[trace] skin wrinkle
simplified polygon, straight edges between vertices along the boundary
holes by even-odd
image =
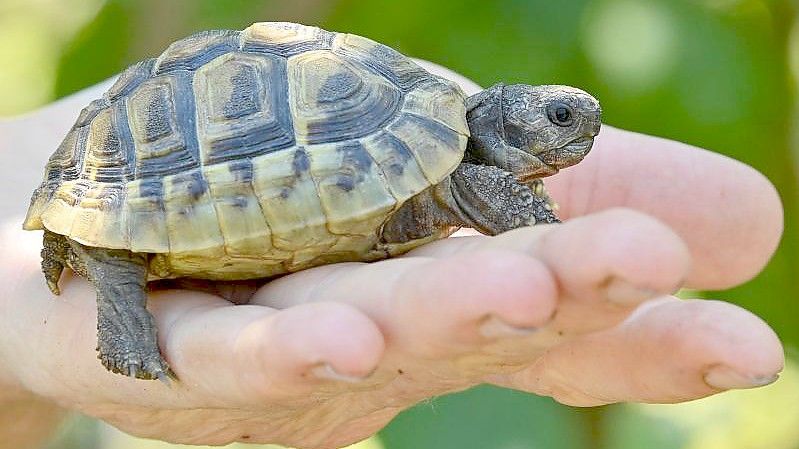
[[[543,385],[539,383],[538,387],[545,391],[548,396],[551,396],[559,402],[567,405],[578,406],[582,404],[603,405],[612,403],[613,401],[606,398],[588,393],[569,384],[568,378],[556,370],[549,369],[547,372],[548,383]]]
[[[369,429],[382,426],[382,423],[387,422],[391,420],[403,410],[397,407],[384,407],[353,421],[363,423],[363,429]],[[360,441],[372,436],[371,432],[363,431],[359,434],[354,435],[350,438],[344,438],[345,430],[342,425],[333,428],[329,434],[332,446],[338,448],[348,444],[351,440]]]
[[[233,342],[239,342],[242,332],[250,330],[253,326],[257,326],[262,333],[269,330],[276,318],[276,311],[267,309],[263,310],[258,310],[256,314],[248,318],[248,322],[243,324],[236,329],[235,334],[229,336],[229,340]],[[250,360],[246,357],[232,357],[240,348],[238,344],[233,344],[226,357],[230,356],[232,362],[241,361],[246,368],[245,372],[238,375],[243,375],[252,371],[259,374],[266,374],[271,371],[268,369],[255,369],[251,363],[259,363],[259,360]],[[194,319],[202,319],[197,315],[214,314],[214,309],[225,308],[233,308],[238,315],[248,315],[241,307],[249,308],[255,306],[232,306],[221,302],[217,305],[214,305],[213,309],[209,308],[205,310],[195,310],[194,317],[186,317],[187,321]],[[213,398],[220,394],[219,383],[210,379],[205,378],[201,378],[202,386]],[[235,402],[225,401],[222,396],[217,399],[221,401],[220,409],[226,406],[232,406],[248,399],[248,391],[242,390],[241,398],[237,397]],[[202,346],[190,345],[191,352],[200,351],[206,351],[209,349]],[[191,354],[184,349],[184,359],[190,359]],[[264,350],[262,345],[254,349]],[[268,396],[259,392],[259,395],[265,398]],[[188,380],[196,382],[195,376]],[[177,338],[185,339],[186,335],[182,335]],[[259,383],[259,388],[268,387]],[[230,381],[234,382],[237,379],[231,378]],[[258,344],[264,344],[262,339]],[[235,388],[238,394],[240,388]],[[179,325],[174,329],[180,329]],[[214,353],[220,350],[214,349]],[[213,343],[220,344],[218,341]]]
[[[279,390],[282,384],[286,383],[281,377],[276,366],[270,366],[270,359],[257,353],[250,354],[242,343],[248,339],[242,334],[249,332],[263,336],[253,352],[265,352],[266,346],[263,342],[274,344],[279,341],[279,337],[275,335],[269,335],[269,326],[275,327],[274,323],[279,317],[273,314],[257,321],[250,323],[234,337],[235,345],[235,351],[239,353],[233,360],[244,365],[249,364],[257,365],[259,369],[249,375],[243,384],[252,385],[250,395],[253,392],[265,402],[280,397],[273,392]],[[239,388],[245,401],[247,400],[248,389]],[[302,362],[303,370],[310,364],[304,361]],[[295,409],[295,405],[290,405],[286,411]],[[254,360],[248,359],[248,355],[254,355]],[[296,362],[291,365],[296,370]],[[293,372],[289,374],[293,376],[297,374]],[[272,411],[273,414],[279,411]]]
[[[608,390],[615,397],[624,397],[635,391],[637,399],[646,402],[670,402],[685,400],[707,388],[701,377],[710,364],[718,363],[728,365],[735,355],[729,348],[742,348],[739,344],[726,338],[711,339],[710,335],[727,335],[740,339],[748,335],[744,340],[750,346],[750,340],[757,341],[757,337],[763,335],[756,322],[733,324],[724,315],[734,311],[734,306],[713,301],[695,301],[681,302],[663,298],[641,307],[620,326],[619,330],[625,333],[636,344],[629,345],[616,365],[610,365],[606,374],[622,381],[626,379],[626,388],[620,384]],[[588,352],[611,345],[608,349],[612,351],[622,350],[606,331],[595,334],[590,339],[589,344],[581,346],[570,344],[556,350],[568,353],[577,360]],[[549,360],[553,368],[568,369],[565,376],[579,382],[583,378],[592,378],[593,368],[574,376],[575,367],[555,352],[554,357],[561,361]],[[673,348],[674,359],[681,362],[674,369],[675,375],[656,369],[657,362],[667,355],[654,349],[663,347]],[[657,309],[681,310],[680,316],[672,316],[665,321],[656,319]],[[654,365],[643,366],[634,372],[630,370],[641,357],[651,357],[655,355]],[[715,362],[710,358],[704,360],[698,354],[716,354]],[[646,331],[648,338],[642,339],[635,334]],[[668,380],[670,389],[664,390],[662,382]],[[712,311],[722,305],[725,312],[718,314],[719,310]],[[698,329],[703,329],[701,335],[695,335]],[[721,349],[728,354],[719,353]],[[706,322],[709,327],[700,324]]]
[[[496,316],[511,325],[524,326],[529,326],[530,321],[541,322],[539,314],[535,313],[535,317],[530,317],[530,311],[526,311],[524,318],[509,316],[506,310],[511,307],[505,300],[489,297],[485,300],[491,303],[503,303],[502,307],[489,312],[483,312],[481,304],[470,298],[463,306],[464,310],[469,312],[458,323],[454,323],[457,331],[457,341],[452,343],[457,347],[486,341],[486,337],[479,333],[473,336],[473,329],[481,324],[486,316]],[[459,277],[458,272],[463,271],[468,272],[470,267],[476,265],[475,260],[486,260],[483,264],[486,273],[496,273],[504,271],[508,264],[506,258],[519,263],[521,256],[509,254],[503,258],[491,257],[486,253],[485,257],[479,257],[479,253],[457,264],[447,261],[438,262],[439,269],[430,268],[426,273],[440,272],[440,276],[447,278],[452,277]],[[411,279],[418,279],[414,282],[405,282],[405,279],[399,279],[397,298],[419,297],[421,293],[415,290],[424,291],[424,285],[430,281],[429,274],[420,279],[416,276],[412,276],[413,272],[408,270],[407,277]],[[488,292],[494,291],[493,295],[510,296],[517,293],[508,292],[504,285],[507,279],[490,276],[481,282],[480,290]],[[459,293],[461,288],[448,288],[453,294],[463,297],[479,294],[474,292]],[[538,294],[542,297],[536,300],[538,308],[543,308],[547,306],[544,292]],[[463,327],[470,331],[463,336]],[[450,327],[447,322],[441,324],[445,327]],[[422,266],[416,266],[417,270],[425,268]],[[434,309],[427,312],[432,313]]]
[[[308,290],[300,302],[305,303],[311,302],[315,298],[324,297],[324,295],[318,293],[326,291],[329,285],[333,284],[342,273],[343,272],[338,269],[332,270],[314,284],[313,288]],[[351,268],[359,264],[359,267],[355,270],[360,270],[364,269],[369,265],[355,262],[346,263],[347,268]]]

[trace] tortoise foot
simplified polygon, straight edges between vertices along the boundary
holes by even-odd
[[[155,321],[146,308],[146,256],[125,250],[108,249],[85,246],[72,240],[68,240],[75,256],[69,265],[78,272],[84,273],[94,285],[97,293],[98,358],[109,371],[140,379],[158,379],[166,381],[174,375],[159,351]]]
[[[168,384],[170,378],[176,378],[157,347],[154,328],[151,324],[145,327],[151,329],[145,337],[139,340],[124,329],[120,332],[108,323],[106,319],[99,324],[98,358],[109,371],[138,379],[153,380],[158,379]],[[145,328],[139,330],[146,332]]]

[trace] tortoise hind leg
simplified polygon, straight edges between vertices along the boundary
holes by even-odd
[[[146,287],[147,271],[145,255],[124,250],[88,247],[69,239],[70,247],[75,256],[70,265],[79,273],[83,272],[96,289],[97,297],[98,357],[109,371],[143,379],[156,379],[167,381],[167,377],[174,377],[158,349],[155,324],[152,316],[146,309]]]

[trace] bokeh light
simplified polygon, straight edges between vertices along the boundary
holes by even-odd
[[[585,27],[583,35],[584,44],[589,58],[596,68],[603,82],[620,95],[635,95],[647,90],[654,89],[672,76],[674,67],[678,63],[680,45],[677,24],[668,7],[661,3],[653,2],[640,2],[632,0],[619,0],[607,2],[599,2],[589,9],[584,19]]]

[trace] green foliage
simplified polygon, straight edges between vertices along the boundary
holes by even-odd
[[[592,418],[590,411],[579,411],[561,406],[547,398],[535,397],[519,392],[494,387],[482,386],[459,394],[447,396],[423,403],[400,415],[380,434],[386,449],[424,448],[429,447],[439,449],[525,448],[534,449],[574,449],[592,447],[589,443],[591,439],[590,425],[586,425]]]
[[[130,12],[128,5],[122,2],[110,2],[102,9],[96,18],[82,30],[78,34],[62,54],[59,67],[56,88],[56,95],[60,97],[106,79],[116,74],[129,62],[128,53],[132,37],[132,25],[129,18]]]

